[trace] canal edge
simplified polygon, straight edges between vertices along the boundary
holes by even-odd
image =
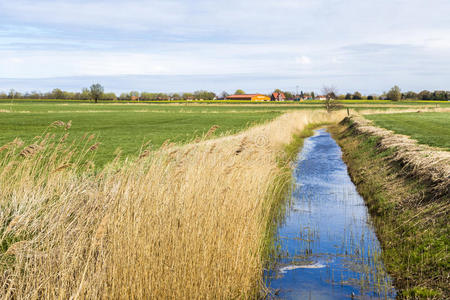
[[[445,274],[448,274],[448,269],[445,265],[445,259],[448,255],[445,238],[448,227],[446,220],[449,211],[448,204],[448,197],[443,193],[437,193],[438,197],[430,200],[430,193],[434,188],[433,184],[428,184],[410,172],[395,158],[398,153],[399,149],[395,147],[380,147],[380,136],[373,134],[368,130],[364,132],[358,130],[358,126],[363,126],[357,118],[347,118],[339,124],[330,126],[329,131],[342,149],[343,159],[347,165],[349,174],[363,198],[367,206],[383,251],[382,257],[387,270],[393,278],[401,299],[440,299],[450,297]],[[440,215],[434,214],[436,210],[445,212]]]

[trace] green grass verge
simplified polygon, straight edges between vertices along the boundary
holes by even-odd
[[[407,135],[421,143],[436,147],[440,147],[446,150],[450,151],[450,112],[431,112],[429,113],[409,113],[387,114],[383,114],[365,115],[366,118],[373,121],[376,125],[393,131],[396,133]]]
[[[450,295],[448,280],[450,265],[449,249],[450,243],[450,227],[448,223],[449,208],[448,203],[449,199],[441,199],[430,202],[425,200],[429,189],[416,179],[403,175],[402,167],[389,161],[389,157],[395,149],[381,152],[377,146],[378,139],[372,136],[358,135],[346,126],[335,126],[331,131],[343,150],[343,157],[348,166],[349,172],[358,189],[359,193],[364,197],[379,239],[383,249],[383,261],[389,273],[393,276],[401,299],[448,299]]]

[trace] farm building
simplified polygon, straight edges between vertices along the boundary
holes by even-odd
[[[319,95],[315,97],[314,100],[327,100],[327,95]],[[333,100],[337,99],[336,98],[336,96],[332,95],[330,95],[330,99]]]
[[[271,97],[271,101],[285,101],[286,99],[286,98],[285,94],[281,92],[281,93],[274,92]]]
[[[269,101],[271,100],[270,97],[260,94],[246,94],[242,95],[231,95],[226,97],[226,100],[232,100],[251,101]]]

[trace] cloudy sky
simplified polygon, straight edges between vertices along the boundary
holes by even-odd
[[[175,92],[209,89],[217,92],[241,88],[248,92],[268,92],[276,88],[290,90],[319,91],[323,85],[335,85],[341,93],[358,90],[364,93],[381,93],[397,83],[403,90],[450,89],[450,1],[446,0],[192,0],[58,0],[0,0],[0,90],[45,91],[58,87],[68,90],[79,90],[95,81],[104,84],[105,90],[119,92],[128,90]]]

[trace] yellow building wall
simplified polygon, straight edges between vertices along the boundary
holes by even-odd
[[[263,95],[260,95],[252,97],[251,101],[269,101],[271,100],[270,97],[268,97]]]

